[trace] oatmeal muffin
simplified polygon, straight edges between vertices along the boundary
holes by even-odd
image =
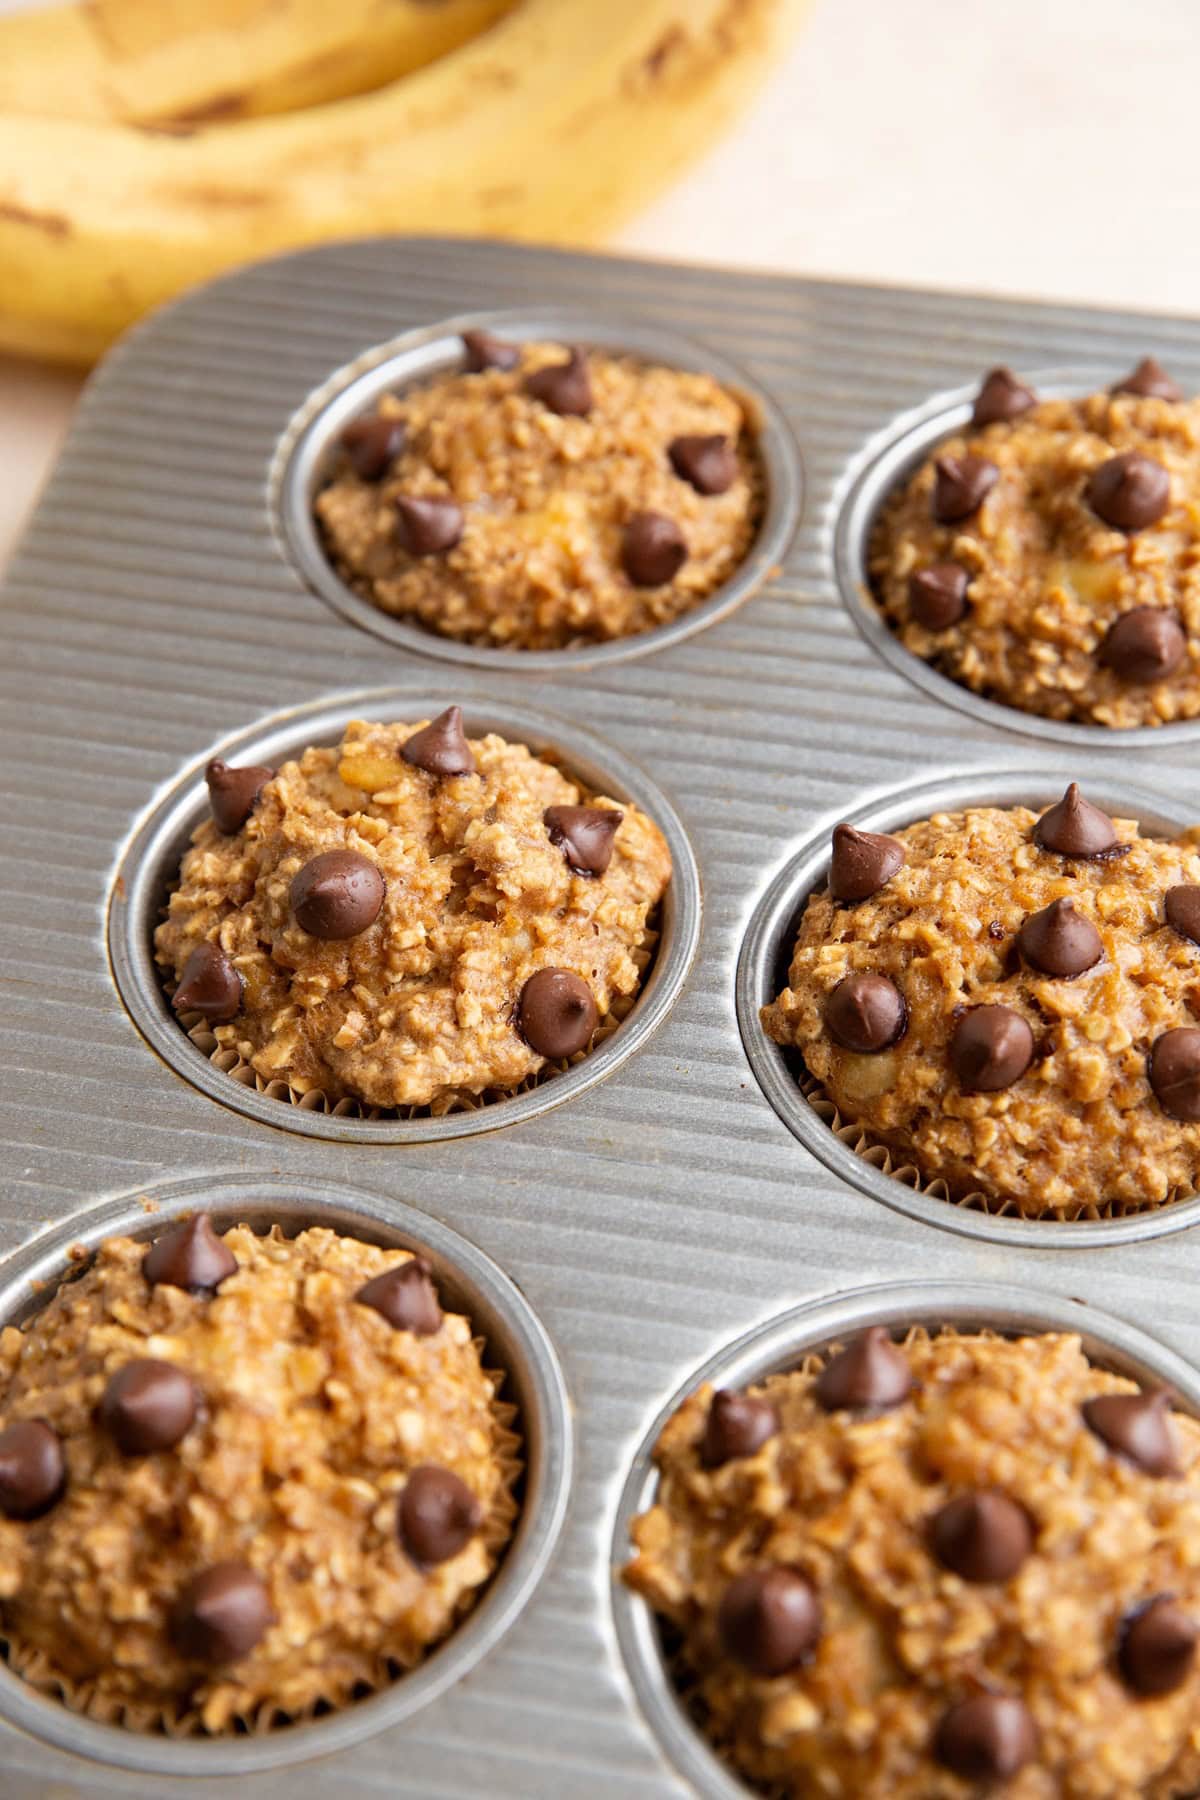
[[[11,1662],[28,1680],[88,1714],[138,1727],[215,1733],[343,1703],[416,1665],[473,1604],[511,1534],[517,1442],[466,1317],[443,1311],[425,1259],[311,1228],[292,1240],[238,1226],[218,1236],[206,1214],[167,1228],[150,1247],[125,1236],[104,1241],[86,1272],[65,1282],[27,1328],[0,1333],[0,1626]]]
[[[648,365],[626,357],[543,344],[509,345],[476,331],[465,340],[466,367],[397,397],[384,397],[377,414],[354,422],[343,436],[340,459],[314,507],[330,555],[342,579],[386,613],[413,620],[442,635],[481,645],[538,650],[611,640],[665,625],[729,581],[752,545],[761,512],[764,480],[745,404],[707,375]]]
[[[1032,1216],[1066,1217],[1152,1208],[1196,1188],[1200,1171],[1200,860],[1192,832],[1177,841],[1143,837],[1135,821],[1110,819],[1072,787],[1039,819],[1025,807],[942,813],[889,836],[836,827],[828,885],[810,898],[801,918],[785,990],[761,1014],[768,1036],[795,1050],[842,1116],[958,1199],[976,1196]]]
[[[993,370],[984,382],[967,430],[940,447],[887,502],[873,535],[868,564],[875,598],[907,649],[979,694],[1041,716],[1125,729],[1200,716],[1200,401],[1187,401],[1159,365],[1149,358],[1113,389],[1079,400],[1040,400],[1006,369]]]
[[[797,1800],[966,1800],[984,1792],[998,1800],[1180,1800],[1200,1783],[1200,1557],[1200,1426],[1156,1394],[1090,1364],[1075,1336],[909,1335],[901,1346],[876,1327],[844,1348],[739,1393],[699,1389],[668,1422],[655,1452],[660,1474],[656,1504],[632,1526],[637,1552],[624,1577],[667,1622],[677,1640],[679,1682],[713,1745],[751,1785]]]
[[[599,1026],[616,1023],[636,993],[648,955],[648,919],[670,881],[670,857],[658,827],[637,809],[587,795],[556,766],[497,736],[467,741],[458,707],[421,726],[351,723],[337,748],[311,748],[278,770],[213,763],[207,771],[213,814],[196,832],[154,943],[180,1018],[267,1083],[379,1107],[450,1107],[465,1096],[501,1095],[588,1048]]]

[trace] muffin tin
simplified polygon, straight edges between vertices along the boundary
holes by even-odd
[[[599,259],[492,244],[423,240],[340,245],[258,266],[183,301],[137,330],[99,371],[0,595],[8,650],[1,669],[4,997],[0,1202],[0,1314],[19,1313],[72,1239],[127,1222],[165,1179],[236,1200],[357,1210],[404,1242],[453,1230],[513,1281],[543,1326],[572,1396],[576,1453],[568,1513],[536,1591],[462,1678],[410,1706],[410,1683],[296,1745],[304,1760],[272,1773],[277,1741],[191,1747],[127,1738],[100,1752],[64,1712],[0,1725],[5,1794],[182,1800],[217,1788],[187,1773],[192,1749],[236,1756],[246,1800],[388,1794],[526,1799],[726,1792],[698,1751],[680,1775],[645,1717],[655,1704],[621,1651],[639,1608],[614,1594],[612,1565],[623,1553],[622,1487],[642,1472],[645,1436],[676,1390],[762,1325],[781,1356],[797,1346],[786,1309],[842,1293],[820,1332],[847,1327],[845,1292],[885,1278],[937,1283],[935,1310],[993,1307],[1009,1323],[1007,1283],[1030,1325],[1092,1319],[1096,1339],[1170,1372],[1187,1402],[1200,1360],[1200,1239],[1186,1210],[1104,1229],[985,1219],[903,1191],[886,1197],[816,1135],[796,1136],[763,1093],[739,1035],[735,976],[744,945],[759,978],[806,883],[816,879],[836,819],[900,820],[956,795],[1053,797],[1074,777],[1101,802],[1136,788],[1144,819],[1197,818],[1190,727],[1127,735],[1058,727],[977,702],[859,628],[853,555],[877,490],[860,485],[922,416],[948,429],[983,370],[998,361],[1081,390],[1153,353],[1189,388],[1200,387],[1200,326],[1176,321]],[[675,829],[676,913],[655,967],[663,1002],[651,986],[606,1053],[455,1132],[395,1131],[397,1121],[336,1121],[201,1082],[183,1036],[134,968],[167,863],[194,815],[202,762],[217,749],[322,738],[355,711],[416,719],[457,700],[474,722],[510,721]],[[593,653],[498,659],[357,616],[320,594],[285,525],[287,480],[360,376],[392,386],[402,358],[501,308],[549,334],[644,345],[761,393],[804,465],[804,517],[776,576],[651,639]],[[925,1312],[929,1299],[906,1289],[895,1305]],[[774,1050],[746,1032],[756,1066]],[[570,1455],[560,1406],[556,1455]]]

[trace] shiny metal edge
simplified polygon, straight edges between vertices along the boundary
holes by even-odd
[[[551,307],[466,313],[375,347],[335,373],[310,397],[283,433],[269,476],[273,525],[278,541],[308,587],[345,619],[397,648],[441,660],[515,674],[595,668],[649,655],[686,639],[722,619],[748,600],[781,564],[804,510],[801,454],[782,414],[762,389],[728,359],[684,337],[641,321],[583,309]],[[766,483],[766,507],[755,541],[734,577],[706,599],[670,623],[638,635],[574,649],[539,651],[506,650],[463,643],[383,612],[341,580],[330,563],[315,522],[312,503],[324,479],[337,438],[350,421],[375,406],[382,397],[462,368],[461,333],[473,327],[516,339],[549,339],[620,351],[682,369],[708,374],[746,400],[754,422]]]
[[[660,939],[649,976],[630,1014],[599,1048],[579,1063],[530,1090],[471,1111],[403,1120],[338,1117],[277,1099],[232,1080],[192,1044],[169,1010],[152,950],[152,936],[167,892],[192,833],[209,811],[203,771],[210,757],[276,766],[312,744],[335,743],[347,723],[356,717],[382,722],[434,715],[452,700],[416,683],[335,696],[278,714],[210,747],[154,802],[119,855],[108,903],[107,941],[112,975],[126,1008],[147,1042],[178,1074],[218,1102],[264,1124],[306,1136],[363,1144],[415,1144],[472,1136],[534,1119],[593,1087],[637,1053],[666,1017],[683,987],[700,938],[701,890],[697,863],[681,821],[668,799],[637,764],[576,724],[543,712],[465,700],[464,711],[467,735],[477,737],[493,731],[535,749],[552,749],[590,791],[635,804],[660,826],[672,859],[672,878],[663,902]]]
[[[119,1233],[151,1237],[167,1222],[201,1207],[212,1212],[220,1226],[243,1222],[265,1230],[272,1222],[295,1231],[314,1224],[428,1255],[441,1291],[453,1308],[467,1314],[486,1341],[485,1361],[509,1375],[506,1395],[519,1409],[525,1464],[523,1505],[512,1542],[477,1605],[427,1661],[378,1694],[322,1718],[255,1736],[211,1740],[158,1737],[89,1719],[28,1685],[0,1659],[0,1718],[73,1754],[140,1773],[210,1777],[253,1774],[337,1752],[408,1719],[464,1677],[497,1644],[530,1600],[552,1556],[566,1513],[573,1477],[574,1435],[570,1399],[554,1345],[527,1300],[492,1260],[450,1228],[391,1198],[308,1178],[271,1178],[212,1175],[154,1185],[85,1209],[35,1238],[0,1263],[0,1321],[23,1324],[49,1300],[59,1279],[76,1265],[67,1254],[76,1245],[92,1250],[106,1237]]]
[[[1077,1301],[1032,1294],[1019,1286],[985,1281],[940,1281],[875,1284],[803,1303],[766,1321],[708,1359],[660,1408],[639,1444],[618,1500],[611,1541],[611,1603],[616,1637],[632,1696],[669,1762],[704,1800],[743,1800],[749,1791],[708,1746],[682,1707],[662,1655],[659,1633],[651,1607],[624,1584],[620,1574],[631,1553],[630,1526],[653,1503],[658,1482],[653,1452],[664,1426],[689,1394],[708,1382],[738,1389],[791,1366],[802,1356],[872,1324],[967,1330],[991,1327],[1007,1335],[1048,1331],[1078,1333],[1090,1361],[1147,1385],[1165,1383],[1187,1411],[1200,1416],[1200,1375],[1194,1366],[1133,1324]]]
[[[869,543],[874,524],[888,498],[942,442],[960,432],[968,423],[977,388],[977,383],[936,394],[916,408],[906,410],[873,435],[847,469],[838,497],[833,550],[835,579],[842,598],[858,630],[877,655],[930,697],[1001,729],[1054,742],[1103,750],[1127,750],[1195,741],[1200,735],[1200,719],[1123,730],[1040,717],[976,694],[906,649],[871,595],[868,574]],[[1114,380],[1114,370],[1084,365],[1028,372],[1024,376],[1043,398],[1077,397],[1097,391]]]
[[[776,997],[781,972],[788,964],[800,916],[808,897],[828,880],[830,845],[828,828],[807,839],[772,879],[752,914],[736,970],[736,1005],[743,1046],[759,1086],[786,1126],[830,1171],[888,1207],[943,1230],[999,1244],[1044,1249],[1112,1247],[1180,1232],[1200,1221],[1200,1195],[1144,1213],[1111,1219],[1055,1222],[983,1213],[923,1194],[879,1170],[842,1144],[801,1094],[782,1047],[767,1037],[759,1020],[759,1008]],[[1037,811],[1061,798],[1061,790],[1044,771],[1001,770],[901,787],[846,814],[847,821],[872,830],[890,831],[944,811],[979,805],[1026,805]],[[1136,818],[1151,835],[1171,835],[1196,822],[1164,804],[1161,795],[1101,776],[1088,778],[1088,796],[1119,817]]]

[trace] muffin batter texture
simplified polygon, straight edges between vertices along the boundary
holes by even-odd
[[[877,1329],[829,1359],[813,1358],[736,1396],[698,1389],[668,1422],[655,1452],[660,1475],[655,1504],[632,1527],[637,1552],[624,1577],[678,1633],[677,1672],[693,1713],[716,1748],[756,1789],[797,1800],[1008,1800],[1181,1800],[1200,1780],[1200,1674],[1194,1653],[1200,1624],[1200,1426],[1123,1378],[1090,1365],[1076,1336],[1001,1337],[912,1331],[901,1345]]]

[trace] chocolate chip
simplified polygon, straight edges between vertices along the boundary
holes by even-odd
[[[1017,1572],[1033,1548],[1033,1528],[1024,1508],[997,1490],[983,1489],[958,1494],[939,1510],[932,1521],[931,1532],[934,1554],[945,1567],[971,1583],[1005,1582]]]
[[[399,537],[402,548],[416,558],[448,552],[458,544],[463,534],[464,520],[462,511],[456,502],[448,498],[409,496],[401,495],[395,501],[398,517]]]
[[[193,1381],[184,1371],[168,1361],[142,1357],[126,1364],[109,1379],[99,1405],[99,1419],[122,1453],[128,1456],[141,1455],[171,1448],[185,1436],[194,1422],[197,1410],[197,1395]]]
[[[406,425],[401,418],[379,415],[353,421],[342,433],[341,442],[355,472],[365,482],[376,482],[382,478],[392,463],[403,451],[406,439]]]
[[[831,1035],[840,1046],[857,1054],[876,1054],[892,1046],[904,1033],[907,1022],[907,1010],[903,996],[887,977],[867,972],[849,975],[839,982],[828,996],[824,1011],[825,1023]]]
[[[552,844],[562,850],[569,869],[578,876],[601,876],[610,865],[616,831],[624,819],[624,813],[620,809],[581,805],[555,805],[544,810],[543,821]]]
[[[962,457],[942,456],[935,460],[935,484],[933,502],[933,515],[938,524],[949,524],[964,520],[976,511],[993,488],[999,476],[999,470],[993,462],[968,453]]]
[[[24,1521],[34,1519],[49,1510],[61,1496],[66,1483],[66,1465],[61,1443],[53,1429],[41,1419],[14,1423],[0,1431],[0,1513],[9,1518]]]
[[[483,329],[473,328],[462,333],[465,356],[465,365],[468,372],[477,373],[492,369],[511,370],[517,366],[521,358],[520,348],[516,345],[505,341]]]
[[[916,571],[909,579],[909,611],[917,623],[931,631],[943,630],[958,622],[966,613],[969,578],[966,571],[957,563],[941,562]]]
[[[585,416],[592,410],[593,398],[586,357],[578,348],[571,350],[565,362],[547,365],[530,373],[524,383],[526,393],[559,415]]]
[[[1182,936],[1200,946],[1200,886],[1189,884],[1179,884],[1167,890],[1164,902],[1164,915],[1167,924]]]
[[[399,1501],[397,1527],[402,1547],[415,1563],[427,1566],[439,1564],[458,1554],[483,1523],[483,1506],[462,1480],[450,1470],[434,1465],[422,1465],[411,1473]]]
[[[631,515],[624,528],[621,549],[622,566],[630,581],[637,587],[658,587],[671,582],[686,560],[688,552],[683,535],[675,521],[660,512],[646,511]]]
[[[1085,498],[1092,511],[1105,523],[1116,529],[1129,533],[1143,529],[1157,522],[1168,511],[1170,503],[1170,480],[1167,470],[1159,463],[1137,452],[1125,452],[1110,458],[1093,471],[1085,486]]]
[[[1104,1394],[1087,1401],[1082,1405],[1082,1415],[1086,1425],[1108,1448],[1145,1473],[1158,1477],[1178,1474],[1179,1469],[1171,1420],[1169,1394],[1160,1388],[1148,1392]]]
[[[957,1775],[972,1781],[989,1781],[1012,1777],[1033,1760],[1037,1749],[1037,1733],[1033,1718],[1022,1701],[1012,1696],[978,1694],[955,1705],[943,1716],[936,1733],[934,1752],[937,1761]]]
[[[880,890],[906,862],[906,850],[898,840],[885,835],[860,831],[846,823],[839,823],[833,830],[829,889],[832,899],[841,902],[859,901],[870,897]]]
[[[183,1592],[172,1614],[171,1637],[180,1655],[187,1660],[212,1665],[228,1664],[247,1655],[258,1643],[275,1620],[266,1584],[254,1570],[241,1561],[229,1560],[215,1564],[198,1575]]]
[[[780,1430],[780,1418],[776,1407],[763,1397],[718,1389],[713,1395],[700,1451],[703,1467],[710,1469],[753,1455]]]
[[[994,422],[1009,421],[1024,414],[1037,404],[1037,397],[1033,390],[1019,380],[1006,366],[993,368],[985,377],[974,404],[972,426],[981,428]]]
[[[788,1567],[777,1565],[744,1572],[731,1583],[721,1599],[717,1617],[718,1635],[727,1654],[759,1677],[772,1678],[795,1668],[807,1659],[820,1637],[821,1611],[815,1592],[803,1575]]]
[[[1175,402],[1183,399],[1182,391],[1154,357],[1146,357],[1139,362],[1131,373],[1115,384],[1110,390],[1113,395],[1128,394],[1140,397],[1153,397]]]
[[[207,764],[206,779],[213,819],[221,833],[234,834],[245,824],[263,787],[276,774],[273,769],[262,765],[230,766],[219,759],[214,759]]]
[[[734,449],[728,437],[717,435],[683,435],[673,439],[668,448],[668,455],[675,473],[704,497],[726,493],[738,476],[738,460]]]
[[[427,725],[410,735],[402,747],[401,756],[410,764],[436,776],[448,777],[475,773],[478,767],[463,730],[462,708],[456,705],[446,709]]]
[[[200,1213],[173,1227],[151,1245],[142,1259],[142,1273],[149,1285],[170,1285],[194,1293],[211,1293],[239,1268],[235,1256],[215,1232],[209,1215]]]
[[[1128,1687],[1141,1696],[1156,1696],[1175,1691],[1187,1680],[1193,1665],[1200,1629],[1195,1621],[1172,1596],[1163,1593],[1149,1601],[1126,1620],[1120,1639],[1117,1660],[1122,1677]]]
[[[517,1012],[517,1025],[521,1035],[536,1053],[558,1061],[586,1048],[598,1023],[598,1009],[591,991],[580,977],[564,968],[543,968],[527,980],[521,990]]]
[[[289,892],[291,909],[298,925],[311,936],[330,941],[343,941],[361,934],[377,919],[384,900],[385,882],[377,867],[365,856],[350,849],[326,851],[311,859],[294,875]]]
[[[1014,1010],[1002,1005],[986,1005],[967,1010],[958,1020],[950,1039],[949,1054],[951,1066],[964,1091],[991,1092],[1007,1088],[1019,1079],[1032,1061],[1034,1049],[1033,1034],[1026,1020]]]
[[[236,1016],[243,1004],[244,990],[242,979],[227,955],[214,943],[206,942],[197,946],[187,958],[172,999],[172,1007],[179,1014],[194,1012],[210,1022],[226,1022]]]
[[[1121,850],[1112,820],[1083,797],[1077,783],[1071,782],[1061,800],[1041,815],[1034,829],[1034,840],[1041,848],[1072,859],[1085,860],[1101,859]]]
[[[401,1265],[387,1270],[365,1283],[355,1294],[356,1301],[375,1310],[395,1329],[409,1331],[418,1336],[431,1336],[439,1332],[443,1317],[436,1290],[430,1277],[430,1266],[424,1257],[414,1256]]]
[[[1061,898],[1025,920],[1017,934],[1017,945],[1023,957],[1035,969],[1055,977],[1069,978],[1079,975],[1099,962],[1103,954],[1103,945],[1098,932],[1089,919],[1077,912],[1070,898]]]
[[[1179,1027],[1159,1035],[1152,1046],[1148,1063],[1149,1082],[1162,1109],[1171,1117],[1184,1122],[1200,1122],[1200,1028]]]
[[[888,1411],[904,1402],[911,1390],[912,1378],[906,1359],[893,1343],[885,1327],[872,1325],[828,1361],[814,1384],[814,1396],[825,1411]]]
[[[1187,654],[1187,638],[1180,618],[1172,609],[1144,606],[1131,609],[1120,615],[1109,629],[1099,651],[1100,661],[1124,681],[1141,685],[1152,684],[1169,676],[1180,666]]]

